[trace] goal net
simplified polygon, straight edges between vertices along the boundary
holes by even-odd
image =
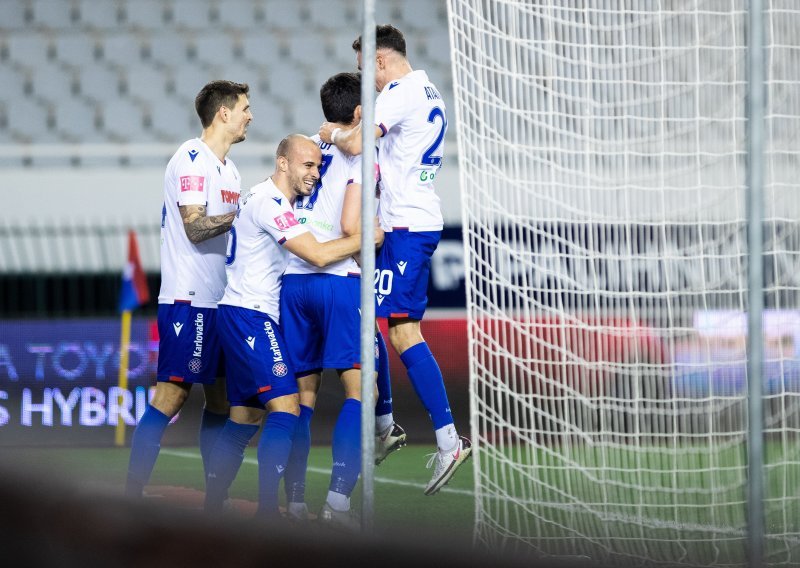
[[[746,356],[747,262],[745,167],[745,70],[747,2],[739,0],[448,0],[467,274],[472,432],[476,446],[476,540],[492,548],[541,555],[576,556],[617,565],[672,564],[734,566],[746,564],[747,392]],[[766,554],[770,565],[800,564],[800,87],[800,4],[791,0],[766,2],[767,62],[765,225],[765,362],[761,379],[765,395]]]

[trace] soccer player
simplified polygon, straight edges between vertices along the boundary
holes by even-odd
[[[225,496],[241,465],[246,447],[267,414],[257,451],[259,468],[259,519],[270,520],[278,516],[278,488],[287,463],[300,410],[297,383],[285,340],[279,326],[279,302],[282,277],[292,253],[314,266],[321,267],[347,259],[360,250],[360,234],[320,243],[294,215],[293,207],[297,198],[311,195],[319,180],[322,161],[320,149],[314,141],[304,135],[294,134],[283,139],[277,148],[275,170],[271,177],[241,195],[237,216],[229,233],[226,267],[228,282],[218,311],[226,364],[227,392],[231,407],[230,416],[210,456],[205,507],[206,512],[213,513],[221,511]],[[376,246],[383,241],[383,232],[377,227]]]
[[[323,268],[316,267],[292,255],[283,279],[280,307],[282,330],[291,348],[299,389],[301,415],[285,477],[289,515],[300,520],[308,516],[304,497],[306,468],[310,444],[310,423],[320,385],[322,368],[335,369],[343,385],[346,399],[340,411],[334,431],[332,449],[333,465],[327,500],[317,519],[334,526],[355,531],[360,527],[357,518],[350,514],[350,496],[356,484],[361,468],[360,275],[360,265],[351,257]],[[333,146],[313,137],[323,153],[319,184],[311,196],[296,200],[295,211],[299,221],[309,227],[316,238],[322,242],[359,233],[361,229],[361,157],[343,154]],[[360,120],[361,79],[358,73],[340,73],[328,79],[319,91],[326,120],[355,126]],[[388,353],[379,331],[376,335],[376,351],[382,351],[382,357],[378,356],[382,380],[376,412],[376,460],[379,464],[391,452],[405,444],[405,433],[392,419],[388,373]]]
[[[381,178],[380,223],[385,232],[385,242],[376,259],[376,315],[388,318],[390,341],[406,368],[414,389],[432,419],[439,448],[427,466],[434,466],[433,475],[425,490],[425,495],[432,495],[448,482],[458,467],[470,456],[472,449],[470,439],[457,435],[440,369],[420,331],[420,325],[427,303],[426,294],[432,255],[438,244],[443,226],[439,197],[435,194],[433,182],[442,164],[443,142],[447,126],[446,106],[439,92],[423,70],[413,70],[406,56],[406,44],[403,34],[390,24],[376,27],[376,84],[375,129]],[[319,137],[348,155],[361,154],[361,128],[326,121],[320,126]],[[353,42],[359,70],[362,64],[361,37]]]
[[[201,136],[183,143],[168,163],[165,174],[161,229],[161,284],[158,313],[159,346],[156,391],[133,434],[125,495],[140,498],[152,472],[160,450],[160,443],[167,425],[183,406],[194,383],[203,384],[205,403],[199,434],[200,449],[205,470],[208,464],[208,455],[227,419],[229,407],[226,399],[225,384],[219,373],[221,349],[217,327],[217,306],[225,287],[225,235],[233,222],[240,191],[240,174],[228,154],[232,145],[245,140],[247,127],[252,120],[248,95],[249,85],[219,80],[206,84],[195,98],[195,107],[203,128]]]

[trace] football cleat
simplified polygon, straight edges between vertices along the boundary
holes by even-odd
[[[359,533],[361,529],[361,524],[359,519],[352,510],[344,511],[337,511],[330,507],[326,501],[317,517],[318,522],[323,525],[339,531],[351,533]]]
[[[459,441],[455,450],[445,453],[438,451],[431,455],[431,457],[426,466],[428,468],[434,467],[434,473],[424,492],[425,495],[432,495],[439,491],[442,487],[448,483],[460,465],[466,461],[471,456],[472,450],[472,446],[470,440],[463,436],[459,436]]]
[[[296,503],[292,502],[288,504],[285,514],[284,513],[285,518],[289,523],[298,525],[307,523],[310,519],[308,508],[306,503]]]
[[[377,435],[375,438],[375,466],[380,465],[387,457],[391,453],[405,446],[407,437],[405,431],[397,423],[393,423],[384,435]]]

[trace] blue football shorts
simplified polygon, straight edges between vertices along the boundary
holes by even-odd
[[[288,274],[283,277],[280,303],[281,323],[287,343],[291,346],[291,356],[298,378],[325,369],[345,369],[360,368],[360,327],[361,323],[360,306],[360,279],[359,275],[347,276],[324,274]]]
[[[298,392],[292,365],[288,357],[287,345],[277,323],[268,315],[258,311],[245,308],[220,304],[218,324],[226,363],[227,398],[232,406],[248,406],[262,408],[272,399]]]
[[[427,305],[427,292],[432,256],[438,245],[442,231],[413,232],[396,229],[385,234],[384,242],[376,258],[375,286],[376,304],[376,313],[377,317],[422,319]]]
[[[221,374],[223,360],[218,329],[217,309],[196,307],[187,302],[176,302],[172,304],[159,304],[157,318],[159,341],[157,380],[164,382],[213,384]]]

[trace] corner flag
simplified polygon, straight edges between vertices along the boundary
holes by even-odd
[[[119,310],[121,314],[120,362],[118,379],[119,395],[118,406],[122,407],[123,392],[127,394],[131,322],[131,314],[132,310],[147,303],[150,298],[146,277],[141,264],[135,231],[130,230],[128,236],[128,258],[122,274],[122,284],[119,302]],[[117,418],[115,438],[115,445],[123,446],[125,442],[125,424],[121,412]]]
[[[123,270],[122,279],[122,285],[119,302],[119,312],[129,311],[147,303],[150,298],[146,277],[140,261],[138,245],[135,232],[130,230],[128,236],[128,260]]]

